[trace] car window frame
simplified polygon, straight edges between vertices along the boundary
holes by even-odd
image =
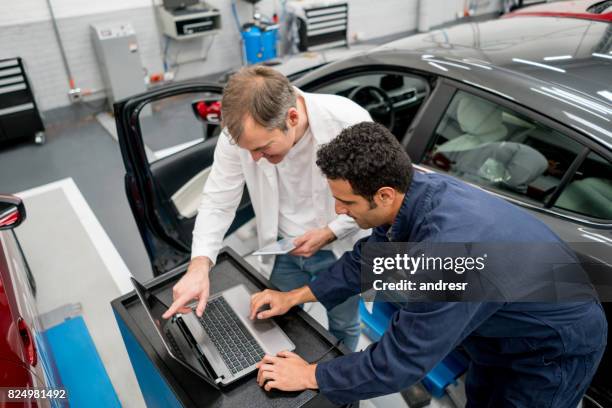
[[[612,228],[612,220],[608,220],[589,216],[585,214],[582,214],[558,207],[553,206],[563,191],[562,188],[559,192],[555,191],[554,196],[551,196],[550,205],[547,209],[554,212],[557,212],[566,217],[577,220],[577,216],[584,223],[590,226],[594,226]],[[591,153],[601,156],[605,160],[607,160],[612,166],[612,155],[608,154],[603,154],[604,151],[597,150],[586,147],[580,155],[580,161],[578,157],[571,167],[573,170],[571,176],[567,177],[567,181],[563,186],[564,189],[573,179],[576,173],[581,167],[583,163]],[[564,175],[564,178],[569,175],[568,174]]]
[[[527,108],[520,104],[492,92],[448,78],[440,78],[439,82],[427,101],[422,105],[435,105],[435,109],[431,113],[423,111],[423,119],[416,124],[415,134],[422,134],[429,135],[420,140],[410,141],[407,150],[417,164],[426,169],[451,176],[478,187],[518,205],[550,215],[591,226],[610,228],[612,224],[612,220],[605,220],[554,207],[555,202],[572,179],[588,155],[592,152],[602,157],[612,163],[612,152],[606,151],[598,142],[562,123]],[[524,199],[519,195],[512,194],[480,184],[469,182],[439,169],[422,163],[426,153],[435,141],[436,130],[455,95],[459,90],[484,99],[501,107],[506,108],[552,129],[575,141],[583,147],[565,173],[559,185],[553,192],[548,201],[537,203],[532,200]],[[415,122],[419,119],[417,114]]]
[[[437,81],[437,77],[430,73],[409,68],[404,66],[374,64],[376,65],[361,65],[338,71],[332,72],[320,77],[318,77],[299,85],[300,89],[306,92],[313,93],[318,93],[318,89],[340,81],[345,80],[366,74],[370,75],[379,74],[393,74],[411,76],[420,78],[426,83],[426,94],[412,121],[403,135],[394,135],[399,138],[400,143],[404,143],[410,132],[424,111],[424,107],[431,98]]]

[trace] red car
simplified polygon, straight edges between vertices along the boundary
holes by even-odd
[[[577,1],[566,1],[542,4],[522,8],[505,15],[503,18],[525,16],[533,16],[556,17],[573,18],[602,21],[608,22],[612,22],[612,1],[608,0],[579,0]]]
[[[20,406],[26,407],[47,406],[54,401],[46,399],[33,399],[27,402],[14,403],[10,401],[7,388],[57,388],[59,384],[59,376],[51,355],[42,335],[42,328],[35,302],[35,283],[13,229],[25,220],[26,212],[21,200],[14,196],[0,195],[0,386],[5,388],[5,392],[0,392],[0,408]]]

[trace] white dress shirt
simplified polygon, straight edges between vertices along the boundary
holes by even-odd
[[[278,225],[279,235],[284,238],[300,236],[309,230],[316,228],[323,227],[328,224],[319,225],[316,220],[312,191],[312,178],[303,176],[311,171],[312,155],[316,153],[314,139],[309,127],[306,132],[291,149],[282,161],[276,165],[279,187],[279,220]]]
[[[304,99],[314,149],[298,156],[303,161],[298,182],[286,181],[284,175],[279,178],[277,167],[264,159],[255,162],[249,152],[230,142],[228,137],[221,133],[216,146],[212,168],[205,185],[193,232],[192,257],[207,256],[214,263],[222,244],[223,238],[232,222],[246,183],[256,217],[259,248],[278,240],[280,218],[281,190],[285,188],[288,196],[299,192],[306,195],[309,191],[312,205],[305,211],[313,211],[316,226],[328,226],[337,238],[330,246],[337,256],[350,249],[359,238],[368,235],[369,231],[362,231],[349,216],[335,214],[335,204],[326,179],[316,164],[316,149],[334,138],[346,127],[364,121],[372,121],[369,113],[351,100],[335,95],[304,93],[294,88]],[[283,208],[293,207],[292,213],[297,212],[297,207],[283,199]],[[293,161],[286,158],[282,162],[293,168]],[[268,267],[273,266],[273,257],[266,259]],[[301,223],[300,218],[288,217],[293,222]],[[287,225],[283,220],[283,229]]]

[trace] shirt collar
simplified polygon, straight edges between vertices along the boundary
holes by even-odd
[[[304,98],[306,113],[308,117],[309,127],[311,133],[317,145],[329,141],[324,138],[320,139],[329,131],[326,127],[327,122],[332,119],[317,99],[321,95],[305,92],[294,86],[293,88],[297,94]]]
[[[395,219],[387,232],[387,238],[391,241],[410,242],[411,237],[416,228],[422,221],[422,214],[431,198],[431,185],[427,179],[427,175],[420,173],[415,168],[411,183],[405,195],[399,211]]]

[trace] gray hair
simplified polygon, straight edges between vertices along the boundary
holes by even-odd
[[[255,122],[269,130],[279,129],[284,132],[288,130],[286,119],[288,110],[292,107],[296,107],[296,95],[290,81],[279,72],[271,68],[263,66],[252,66],[243,68],[231,76],[224,89],[221,105],[222,126],[226,127],[233,142],[237,142],[244,130],[243,123],[247,114],[251,116]]]

